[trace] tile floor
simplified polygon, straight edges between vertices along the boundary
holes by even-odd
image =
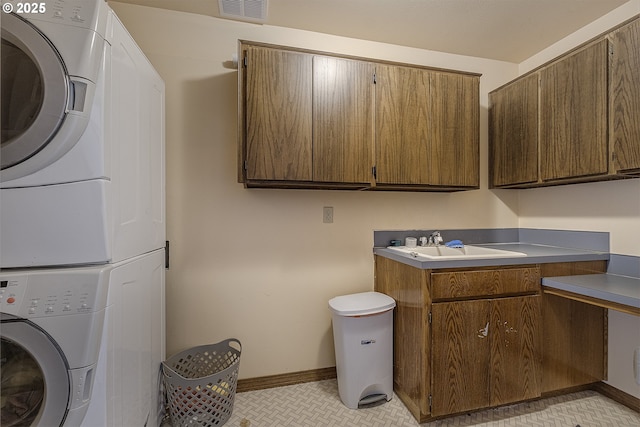
[[[587,391],[455,417],[423,424],[418,424],[395,394],[391,401],[372,408],[353,410],[346,408],[339,399],[336,379],[241,393],[236,395],[233,414],[225,426],[234,427],[354,427],[403,427],[476,426],[507,427],[511,426],[588,427],[640,427],[640,414],[593,391]]]

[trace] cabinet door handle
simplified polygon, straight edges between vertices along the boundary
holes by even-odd
[[[489,324],[489,322],[488,321],[484,328],[479,329],[478,332],[478,337],[483,339],[484,338],[488,336]]]

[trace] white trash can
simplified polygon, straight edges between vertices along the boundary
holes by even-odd
[[[328,303],[332,313],[338,387],[341,400],[349,409],[355,409],[384,400],[391,400],[393,393],[393,310],[396,304],[393,298],[379,292],[366,292],[332,298]]]

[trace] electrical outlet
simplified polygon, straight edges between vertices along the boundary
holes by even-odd
[[[323,207],[323,223],[333,223],[333,207]]]

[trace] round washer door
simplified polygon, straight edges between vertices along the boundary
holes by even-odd
[[[76,144],[86,129],[89,119],[96,84],[84,78],[69,76],[61,56],[49,39],[28,21],[12,13],[2,13],[0,27],[2,36],[1,63],[1,99],[0,180],[5,183],[39,171],[58,160]],[[59,30],[64,31],[64,24]]]
[[[2,385],[1,398],[0,426],[29,425],[58,426],[62,424],[67,414],[68,403],[71,396],[70,383],[66,359],[50,336],[35,324],[23,319],[8,318],[3,314],[0,338],[1,366],[0,373]]]
[[[0,158],[1,168],[5,169],[22,162],[34,155],[50,142],[65,118],[69,101],[69,80],[63,63],[57,51],[39,31],[25,20],[14,14],[3,14],[2,19],[1,76],[2,116],[0,121],[2,129],[1,134],[1,153]]]

